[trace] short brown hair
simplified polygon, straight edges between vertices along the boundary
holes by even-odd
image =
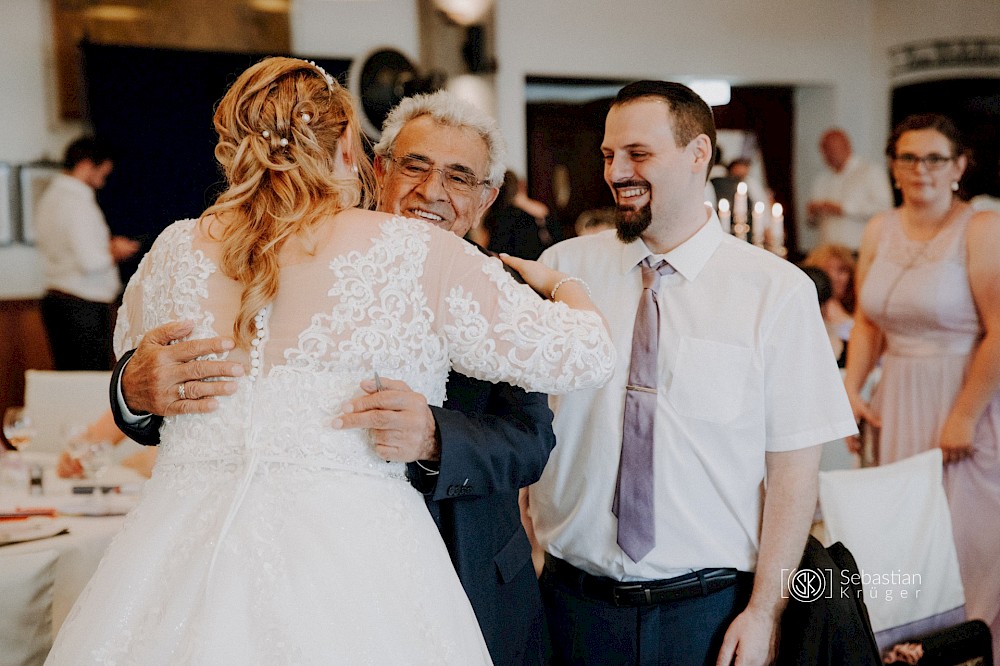
[[[685,147],[700,134],[704,134],[710,139],[712,156],[715,154],[717,139],[713,114],[707,103],[689,87],[675,82],[644,80],[628,84],[619,91],[612,106],[618,106],[644,98],[652,97],[664,100],[668,105],[672,115],[674,140],[679,147]]]
[[[961,132],[953,121],[949,117],[939,114],[929,113],[911,115],[907,117],[894,128],[887,143],[885,154],[890,158],[896,158],[896,145],[904,132],[928,129],[936,130],[950,141],[955,157],[966,154],[967,150],[963,142]]]

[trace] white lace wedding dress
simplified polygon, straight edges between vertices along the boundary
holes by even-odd
[[[342,402],[360,394],[359,382],[374,375],[402,379],[434,404],[442,404],[449,366],[481,379],[509,381],[535,391],[560,392],[599,385],[611,375],[614,352],[597,315],[542,300],[465,242],[421,222],[394,217],[381,223],[337,222],[331,240],[308,261],[282,267],[279,295],[260,317],[253,355],[237,350],[229,356],[259,370],[239,380],[239,390],[212,414],[166,418],[162,428],[158,462],[138,506],[133,510],[62,629],[46,663],[119,665],[236,664],[473,664],[490,662],[476,620],[421,496],[404,479],[405,466],[376,458],[367,431],[331,428]],[[175,223],[160,236],[128,285],[115,337],[118,354],[135,346],[147,330],[171,320],[195,320],[195,338],[230,333],[241,289],[219,271],[218,249],[194,220]]]

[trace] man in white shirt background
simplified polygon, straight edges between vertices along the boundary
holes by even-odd
[[[822,135],[819,144],[820,151],[829,170],[818,176],[814,183],[810,200],[807,205],[808,223],[820,230],[820,243],[833,243],[843,245],[855,251],[859,248],[861,236],[868,221],[872,216],[893,206],[892,195],[885,169],[876,166],[853,154],[850,139],[844,131],[838,128],[830,128]]]
[[[557,444],[541,479],[530,488],[530,509],[537,537],[546,550],[541,585],[556,663],[693,664],[767,663],[774,653],[778,623],[783,609],[782,572],[798,566],[815,506],[820,444],[857,431],[829,345],[812,282],[792,264],[723,232],[713,211],[704,204],[704,188],[714,149],[715,129],[710,108],[685,85],[644,80],[622,88],[608,114],[602,147],[606,179],[618,206],[617,229],[565,241],[546,250],[540,261],[586,281],[609,324],[618,353],[618,369],[606,387],[553,398]],[[651,490],[637,520],[623,520],[626,498],[626,452],[642,439],[652,451],[647,470]],[[659,318],[656,346],[646,363],[632,363],[633,338],[639,329],[640,298],[648,302],[647,277]],[[649,537],[637,551],[622,528],[639,522]],[[649,410],[637,429],[628,416],[637,395]],[[633,381],[632,365],[654,370],[651,384]],[[657,285],[648,268],[666,260]]]
[[[96,199],[95,191],[103,187],[113,168],[111,149],[97,139],[85,137],[71,143],[65,153],[64,170],[56,175],[40,199],[35,218],[37,241],[47,291],[40,306],[57,370],[111,370],[112,306],[119,297],[122,288],[117,264],[135,254],[139,248],[139,242],[120,236],[112,236]]]

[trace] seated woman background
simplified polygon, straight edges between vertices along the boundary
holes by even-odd
[[[99,418],[88,425],[83,433],[79,436],[83,441],[98,445],[103,442],[116,446],[127,438],[114,423],[112,412],[109,408]],[[156,447],[145,447],[140,451],[125,458],[120,462],[121,466],[132,470],[149,479],[156,460]],[[84,468],[77,456],[69,448],[60,454],[57,466],[57,472],[60,478],[84,478],[85,474]]]
[[[853,315],[855,299],[854,286],[855,261],[852,251],[845,246],[831,243],[826,243],[818,246],[811,251],[802,263],[802,267],[814,267],[823,271],[829,279],[831,295],[820,307],[838,362],[838,367],[844,368],[846,363],[846,348],[854,319]]]

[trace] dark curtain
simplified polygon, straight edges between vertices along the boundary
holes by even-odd
[[[141,256],[160,232],[175,220],[198,216],[222,189],[222,176],[213,154],[216,137],[211,121],[216,104],[239,73],[265,56],[261,55],[110,46],[85,44],[83,49],[89,117],[96,135],[112,143],[118,153],[114,171],[99,196],[112,232],[140,239],[144,246]],[[343,82],[351,60],[313,59]],[[122,267],[123,279],[128,280],[138,263],[138,258]]]
[[[526,110],[528,173],[528,189],[531,196],[545,203],[556,211],[561,225],[560,238],[575,236],[574,225],[579,215],[586,210],[614,206],[614,200],[604,180],[600,145],[603,139],[605,119],[612,102],[607,99],[584,104],[536,103],[528,104]],[[558,208],[554,178],[558,166],[566,170],[570,188],[570,197],[565,207]]]

